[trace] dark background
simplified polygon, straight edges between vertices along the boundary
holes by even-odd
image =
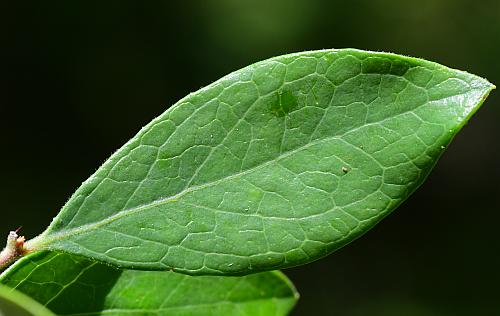
[[[500,0],[343,1],[250,1],[220,0],[216,1],[39,1],[6,1],[0,5],[2,23],[0,75],[2,79],[0,91],[0,233],[5,234],[21,225],[28,238],[40,233],[74,190],[111,154],[148,122],[182,97],[234,70],[268,57],[296,51],[348,47],[395,52],[428,59],[486,77],[493,83],[500,84]],[[483,107],[457,137],[425,184],[407,202],[365,236],[329,257],[309,265],[285,271],[295,283],[302,296],[294,315],[489,315],[500,315],[500,239],[498,225],[500,218],[500,153],[498,139],[500,132],[500,93],[494,91]]]

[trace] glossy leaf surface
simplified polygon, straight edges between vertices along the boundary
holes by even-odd
[[[32,297],[59,315],[157,315],[286,315],[294,306],[298,296],[290,281],[280,271],[267,272],[240,277],[205,276],[194,276],[164,271],[154,271],[120,270],[88,259],[84,257],[61,253],[39,252],[21,260],[0,277],[1,282]]]
[[[422,183],[447,145],[484,100],[493,86],[482,78],[423,60],[390,54],[347,49],[306,52],[282,56],[260,62],[235,72],[184,98],[141,130],[135,137],[117,152],[88,180],[79,188],[45,232],[29,244],[34,248],[58,249],[95,258],[122,267],[142,269],[171,269],[190,274],[242,274],[301,265],[325,256],[366,232],[401,203]]]
[[[53,316],[54,314],[48,310],[43,306],[29,297],[23,294],[8,287],[4,286],[0,286],[0,316]]]

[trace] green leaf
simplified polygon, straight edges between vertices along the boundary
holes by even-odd
[[[53,316],[54,314],[48,310],[43,306],[29,297],[19,292],[5,286],[0,286],[0,316]]]
[[[171,269],[190,274],[242,274],[306,264],[327,255],[366,232],[401,203],[422,183],[447,145],[482,103],[494,86],[482,78],[423,60],[390,54],[347,49],[306,52],[272,58],[241,69],[186,97],[155,119],[119,150],[78,189],[44,233],[27,245],[34,249],[56,249],[87,256],[122,267],[144,269]]]
[[[241,277],[203,276],[192,276],[164,271],[154,271],[120,270],[79,256],[45,251],[36,253],[20,260],[0,277],[0,282],[29,295],[58,314],[71,315],[222,315],[286,315],[294,306],[298,296],[291,282],[281,273],[277,271],[260,273]]]

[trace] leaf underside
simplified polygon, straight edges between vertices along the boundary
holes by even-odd
[[[44,251],[25,257],[0,277],[0,282],[28,295],[60,315],[142,315],[250,315],[286,315],[294,306],[298,296],[290,281],[279,271],[267,272],[240,277],[208,276],[194,276],[164,271],[152,271],[120,270],[81,256]]]
[[[347,49],[306,52],[276,57],[241,69],[186,97],[155,119],[119,150],[79,188],[45,232],[28,244],[37,249],[47,248],[83,255],[125,268],[163,270],[172,269],[189,274],[244,274],[305,264],[331,253],[367,231],[402,202],[421,184],[447,145],[480,105],[494,86],[482,78],[423,60],[390,54]]]

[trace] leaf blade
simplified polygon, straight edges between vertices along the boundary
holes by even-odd
[[[36,253],[22,259],[0,277],[0,282],[29,295],[58,314],[71,315],[124,315],[286,315],[295,305],[298,295],[292,283],[279,271],[268,272],[240,277],[200,276],[196,277],[165,271],[158,272],[154,271],[120,270],[82,257],[63,253],[46,252]]]
[[[330,50],[280,56],[242,69],[187,97],[156,119],[114,155],[73,196],[45,233],[31,245],[83,254],[120,266],[143,269],[172,269],[191,274],[238,274],[294,266],[315,260],[337,249],[365,232],[396,207],[421,184],[446,146],[484,100],[493,86],[483,79],[430,62],[396,55],[350,50]]]
[[[53,316],[54,314],[38,303],[34,300],[20,292],[12,290],[12,289],[5,286],[0,286],[0,315],[32,316]]]

